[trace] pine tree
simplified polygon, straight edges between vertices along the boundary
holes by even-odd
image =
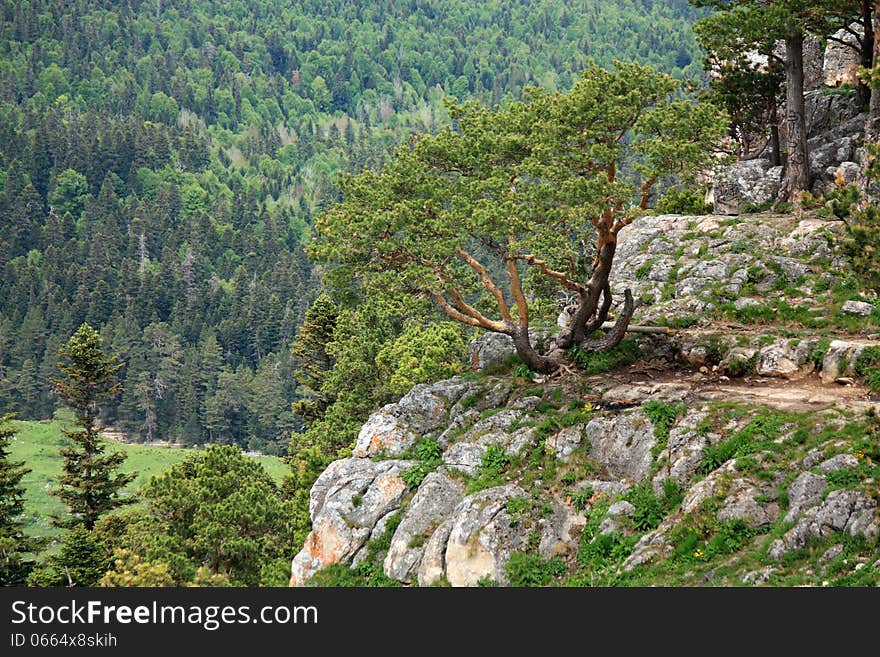
[[[302,398],[293,404],[293,412],[308,423],[323,417],[328,401],[321,391],[324,380],[334,363],[327,349],[327,345],[332,339],[337,320],[338,310],[327,294],[322,294],[315,301],[306,313],[305,320],[291,348],[295,370],[294,376],[299,386],[296,393]]]
[[[107,454],[96,425],[99,402],[113,396],[121,390],[116,376],[123,365],[103,353],[101,336],[89,325],[84,323],[58,352],[63,360],[57,364],[64,377],[53,380],[56,392],[75,413],[79,429],[64,432],[72,444],[61,448],[64,474],[59,479],[60,486],[55,492],[68,506],[73,519],[54,521],[60,526],[74,526],[81,523],[90,531],[100,515],[129,502],[119,496],[121,489],[135,478],[136,473],[113,474],[126,457],[121,451]]]
[[[10,452],[9,445],[16,432],[8,423],[13,416],[7,415],[0,417],[0,586],[23,586],[35,563],[25,556],[37,552],[43,547],[43,540],[27,536],[23,531],[23,523],[20,518],[24,507],[24,489],[21,485],[21,478],[31,470],[24,467],[24,462],[9,461]]]

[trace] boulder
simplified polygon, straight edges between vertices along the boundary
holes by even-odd
[[[432,584],[443,576],[453,586],[476,586],[480,580],[490,580],[503,585],[507,583],[506,566],[512,553],[525,548],[527,533],[522,523],[514,523],[507,511],[507,502],[515,498],[526,497],[526,492],[516,485],[507,485],[477,492],[465,498],[456,506],[451,515],[432,535],[425,548],[423,560],[419,568],[418,581],[423,586]]]
[[[331,564],[350,561],[363,546],[380,520],[399,507],[407,486],[399,474],[413,465],[412,461],[388,460],[375,462],[367,459],[349,458],[335,461],[320,475],[311,489],[309,510],[313,526],[302,549],[292,560],[290,586],[302,585],[311,575]]]
[[[835,340],[830,343],[828,350],[824,356],[820,376],[823,383],[830,383],[841,377],[854,375],[853,365],[863,350],[869,346],[880,346],[877,341],[851,340]]]
[[[819,469],[825,473],[843,470],[856,469],[859,464],[858,460],[853,454],[839,454],[819,464]]]
[[[750,528],[756,528],[770,524],[777,519],[779,510],[777,504],[769,504],[765,505],[759,504],[755,499],[765,492],[759,488],[746,478],[735,478],[728,484],[725,498],[715,516],[719,521],[734,520],[740,520],[746,523]]]
[[[769,161],[764,159],[754,159],[735,163],[726,169],[713,180],[712,189],[716,214],[739,214],[746,205],[760,206],[774,199],[778,193],[782,177],[782,167],[770,167]]]
[[[396,413],[400,411],[395,404],[391,404],[372,414],[360,429],[353,452],[354,457],[363,458],[383,453],[393,456],[401,455],[417,441],[419,437]]]
[[[440,471],[435,471],[426,476],[415,495],[407,507],[399,525],[394,534],[383,565],[384,572],[388,577],[404,582],[411,582],[416,579],[425,544],[438,526],[447,518],[462,498],[462,487]]]
[[[790,522],[807,509],[818,505],[826,488],[826,477],[809,472],[802,472],[792,483],[788,488],[789,508],[784,520]]]
[[[732,376],[736,376],[753,373],[755,365],[755,357],[758,352],[756,349],[745,347],[735,347],[729,350],[719,364],[719,368],[723,371]],[[745,299],[740,299],[739,302]]]
[[[870,316],[874,309],[872,304],[865,302],[849,300],[843,303],[841,307],[841,312],[848,314],[862,316]]]
[[[800,378],[810,373],[813,368],[813,363],[808,358],[808,350],[799,343],[795,348],[786,341],[782,340],[762,348],[759,353],[756,370],[759,375],[792,379]]]
[[[550,558],[567,555],[577,551],[586,521],[584,514],[578,511],[574,507],[553,503],[553,512],[549,518],[540,518],[538,522],[541,527],[540,540],[538,551],[545,558]]]
[[[360,429],[353,453],[355,457],[363,458],[382,453],[391,456],[400,456],[410,448],[420,437],[432,433],[448,424],[451,416],[451,410],[463,396],[477,392],[479,388],[472,383],[463,381],[459,376],[430,385],[418,383],[396,403],[389,404],[372,414]]]
[[[482,371],[490,367],[499,365],[516,353],[512,338],[504,334],[492,332],[487,332],[469,344],[469,363],[473,371]]]
[[[553,450],[557,459],[563,462],[567,462],[573,453],[580,445],[582,441],[583,425],[566,427],[546,439],[546,449]]]
[[[454,444],[442,454],[441,458],[443,462],[448,468],[458,470],[470,476],[477,476],[481,465],[483,456],[488,448],[484,445],[466,442],[459,442]]]
[[[839,489],[830,492],[825,500],[816,513],[812,529],[814,535],[823,536],[836,531],[845,531],[851,535],[862,534],[869,538],[876,539],[878,535],[877,510],[877,501],[862,492],[853,490]]]
[[[609,417],[598,417],[591,420],[585,427],[586,438],[591,445],[590,456],[606,468],[613,477],[635,481],[641,480],[649,473],[653,459],[651,451],[656,443],[652,424],[640,410]]]

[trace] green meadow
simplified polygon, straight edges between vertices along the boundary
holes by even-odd
[[[63,419],[42,421],[12,421],[17,433],[11,444],[11,460],[22,461],[32,470],[22,478],[25,489],[25,521],[27,534],[53,538],[61,531],[51,525],[51,515],[64,515],[65,506],[52,492],[62,471],[62,458],[59,453],[59,447],[65,444],[67,440],[62,430],[66,425]],[[143,445],[123,443],[111,438],[106,438],[107,451],[122,451],[128,456],[119,470],[125,472],[137,471],[138,475],[125,489],[127,493],[133,495],[151,478],[186,458],[194,450],[181,448]],[[256,458],[277,483],[288,471],[288,466],[277,457],[261,456]]]

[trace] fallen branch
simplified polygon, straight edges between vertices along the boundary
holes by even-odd
[[[653,334],[668,334],[674,331],[668,327],[662,326],[630,325],[626,328],[626,332]],[[611,322],[604,322],[601,327],[603,329],[614,329],[615,323]]]

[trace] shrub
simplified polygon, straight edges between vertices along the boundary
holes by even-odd
[[[571,351],[575,364],[589,375],[603,373],[619,367],[634,363],[640,355],[639,347],[633,338],[625,338],[613,348],[605,351],[593,352],[583,351],[575,347]]]
[[[874,346],[868,346],[863,349],[854,363],[854,370],[856,375],[864,380],[873,393],[880,393],[880,347]]]
[[[515,587],[536,587],[547,586],[553,579],[566,573],[567,569],[564,561],[558,557],[546,560],[536,553],[514,552],[511,556],[506,566],[506,572],[509,585]]]

